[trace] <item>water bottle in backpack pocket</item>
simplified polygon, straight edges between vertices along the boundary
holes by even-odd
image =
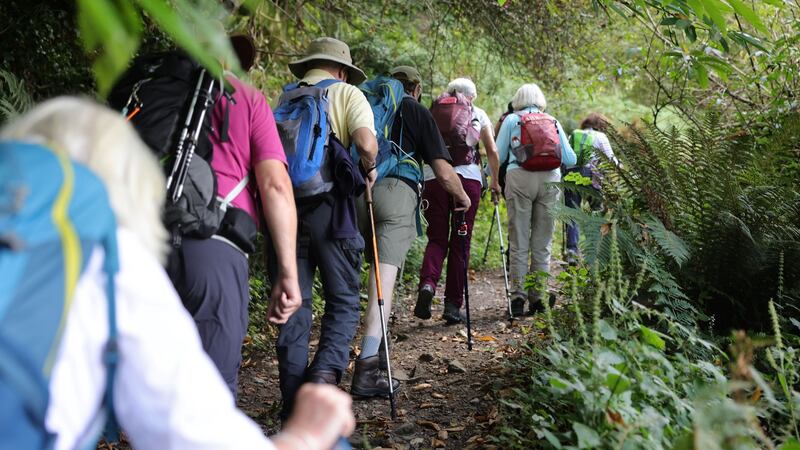
[[[307,198],[330,191],[334,185],[330,165],[330,156],[327,148],[330,135],[332,131],[328,114],[328,103],[327,88],[340,80],[328,79],[313,85],[294,83],[285,86],[274,115],[282,144],[287,157],[288,169],[296,198]]]
[[[556,119],[547,114],[539,112],[521,114],[519,123],[520,129],[520,145],[512,147],[512,151],[520,167],[530,171],[546,171],[560,168],[562,159],[560,139]]]

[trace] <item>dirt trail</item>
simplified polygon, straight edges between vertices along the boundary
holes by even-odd
[[[471,352],[467,350],[465,325],[447,326],[439,319],[442,311],[441,297],[434,304],[433,319],[425,321],[415,318],[412,312],[416,296],[410,293],[398,299],[390,328],[393,339],[391,359],[395,377],[403,381],[401,390],[397,395],[398,418],[391,421],[388,400],[378,399],[353,402],[359,428],[350,440],[355,448],[393,448],[398,449],[443,448],[454,449],[491,447],[485,438],[498,413],[492,393],[504,360],[517,349],[524,332],[528,332],[533,319],[524,318],[509,326],[504,297],[502,271],[470,273],[470,297],[473,334],[475,343]],[[257,362],[241,371],[240,407],[271,434],[278,431],[277,413],[279,406],[277,363],[272,355],[266,355]],[[349,390],[352,364],[340,384],[345,390]]]

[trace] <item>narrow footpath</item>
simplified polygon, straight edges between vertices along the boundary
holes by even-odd
[[[504,361],[516,352],[528,333],[534,332],[533,318],[525,317],[508,326],[502,270],[488,272],[471,272],[469,285],[474,346],[471,352],[467,350],[465,325],[447,326],[439,319],[442,311],[441,296],[435,300],[432,320],[423,321],[413,316],[414,295],[410,292],[398,300],[390,328],[392,335],[391,360],[394,376],[402,381],[402,389],[397,395],[397,420],[391,420],[388,400],[378,399],[353,402],[359,426],[350,440],[355,448],[417,449],[432,448],[460,449],[493,448],[486,437],[498,417],[496,390],[502,375]],[[270,434],[277,432],[279,401],[277,362],[271,354],[247,363],[241,373],[240,407]],[[349,391],[352,363],[340,385]]]

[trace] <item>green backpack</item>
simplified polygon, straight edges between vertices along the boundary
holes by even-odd
[[[572,147],[576,154],[577,158],[576,167],[584,167],[590,163],[592,157],[594,145],[595,135],[592,130],[585,130],[577,129],[573,131],[571,138],[572,142]]]

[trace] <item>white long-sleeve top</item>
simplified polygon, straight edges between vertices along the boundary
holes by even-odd
[[[155,258],[138,245],[138,239],[132,232],[121,229],[118,233],[120,271],[116,278],[117,312],[120,358],[114,385],[115,411],[120,424],[137,450],[274,449],[258,426],[237,409],[231,394],[203,349],[193,321],[182,305],[166,274]],[[102,359],[103,348],[108,338],[107,302],[105,292],[106,276],[102,269],[103,251],[96,248],[78,285],[50,382],[51,397],[46,422],[48,429],[57,435],[56,450],[74,449],[102,403],[106,372]]]

